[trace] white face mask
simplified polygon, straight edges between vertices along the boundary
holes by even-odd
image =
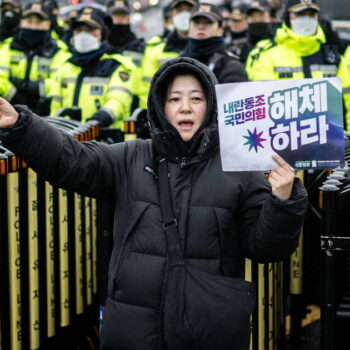
[[[95,50],[99,48],[101,44],[100,39],[87,32],[83,31],[82,31],[77,34],[74,35],[72,39],[72,45],[74,46],[75,50],[79,52],[80,53],[86,53]]]
[[[190,23],[190,12],[186,11],[181,11],[183,12],[180,12],[173,17],[173,23],[176,29],[182,32],[188,32]]]
[[[306,36],[313,35],[316,33],[318,24],[318,19],[313,17],[307,16],[302,16],[300,17],[295,18],[297,19],[292,19],[290,20],[291,24],[291,29],[298,34]]]

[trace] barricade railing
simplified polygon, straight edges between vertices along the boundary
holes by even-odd
[[[98,314],[98,305],[97,301],[98,289],[98,218],[99,204],[96,200],[54,187],[40,177],[18,157],[4,148],[0,146],[0,274],[1,278],[0,289],[0,348],[8,350],[75,348],[79,345],[74,343],[79,337],[79,332],[85,332],[92,312],[97,320]],[[57,128],[81,141],[97,139],[100,134],[100,127],[94,121],[85,124],[58,117],[50,117],[46,120]]]
[[[322,254],[321,258],[322,268],[322,282],[321,286],[322,292],[321,319],[321,350],[330,350],[342,348],[344,343],[348,338],[348,331],[350,323],[350,227],[348,218],[350,205],[350,136],[346,134],[346,143],[345,155],[346,167],[337,169],[330,171],[320,187],[320,207],[322,210],[322,221],[321,244]]]

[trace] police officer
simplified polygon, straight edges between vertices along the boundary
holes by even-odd
[[[144,39],[136,37],[130,26],[130,10],[128,4],[122,0],[112,0],[107,5],[107,12],[111,15],[113,22],[109,32],[108,39],[110,46],[109,53],[120,53],[126,56],[132,57],[134,63],[140,68],[145,46]]]
[[[273,40],[264,41],[258,44],[256,48],[251,51],[247,61],[246,68],[249,80],[271,80],[291,78],[297,79],[308,78],[319,78],[336,76],[340,57],[337,47],[326,43],[326,37],[319,23],[320,8],[315,0],[289,0],[287,4],[284,20],[282,27],[277,29],[276,34]]]
[[[51,108],[51,114],[67,115],[74,119],[84,122],[90,119],[96,120],[104,127],[112,126],[122,128],[123,124],[123,119],[129,116],[134,81],[132,73],[133,65],[130,58],[106,54],[108,47],[106,40],[108,35],[108,27],[113,24],[110,16],[99,8],[85,7],[72,24],[73,35],[72,42],[72,47],[73,56],[63,64],[55,78]]]
[[[152,38],[147,42],[144,55],[142,62],[142,88],[140,94],[140,104],[142,108],[147,108],[147,98],[151,80],[152,80],[154,74],[162,64],[171,59],[180,56],[183,52],[187,43],[187,39],[189,27],[190,15],[192,8],[196,4],[197,0],[173,0],[171,4],[172,12],[172,22],[174,26],[174,30],[165,38],[158,36]]]
[[[194,58],[207,65],[211,71],[213,71],[220,83],[224,83],[241,82],[246,80],[244,67],[233,54],[225,50],[224,37],[223,19],[220,9],[214,5],[205,3],[201,3],[194,6],[191,14],[188,44],[182,56]]]
[[[65,59],[70,58],[70,53],[64,49],[60,42],[56,41],[51,37],[50,30],[50,15],[46,7],[37,2],[26,3],[23,9],[19,30],[15,36],[7,40],[3,45],[0,51],[0,95],[11,101],[13,104],[26,104],[37,113],[41,115],[48,115],[49,111],[50,101],[48,97],[51,88],[50,79],[55,72]]]
[[[54,39],[61,39],[64,33],[64,25],[63,21],[59,18],[59,6],[57,1],[55,0],[45,0],[44,3],[44,7],[45,5],[48,9],[50,14],[51,25],[51,29],[52,35]]]
[[[344,102],[345,110],[345,127],[348,132],[350,132],[350,46],[348,46],[340,63],[338,72],[338,76],[342,79],[343,93]]]
[[[162,38],[165,38],[173,31],[174,27],[172,21],[172,12],[171,5],[169,4],[164,6],[162,11],[163,23],[163,31]]]
[[[243,45],[247,42],[247,32],[248,26],[246,12],[246,5],[242,4],[241,5],[233,7],[230,18],[229,23],[230,28],[231,32],[231,40],[229,44],[227,44],[227,48],[233,53],[237,56],[240,57]]]
[[[18,28],[21,16],[21,4],[19,0],[4,0],[1,4],[0,8],[1,14],[0,37],[0,41],[3,41],[8,38],[13,36],[16,32]]]
[[[111,0],[107,5],[107,12],[111,15],[113,23],[109,30],[108,41],[109,45],[108,53],[115,53],[123,55],[125,57],[130,57],[135,66],[133,69],[133,74],[137,83],[133,92],[133,100],[131,108],[131,112],[139,106],[139,93],[140,95],[139,87],[141,83],[141,63],[145,47],[145,42],[143,38],[138,38],[131,29],[130,18],[130,9],[128,3],[124,0]]]
[[[240,58],[241,62],[245,63],[247,59],[249,53],[255,46],[259,41],[266,39],[272,39],[274,34],[271,15],[270,14],[270,8],[263,3],[258,1],[252,1],[248,7],[246,13],[246,17],[248,25],[247,34],[247,41],[243,43],[241,47]]]

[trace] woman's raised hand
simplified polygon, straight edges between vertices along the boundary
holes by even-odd
[[[8,128],[13,126],[16,122],[18,118],[18,113],[8,101],[1,97],[0,98],[0,128]]]
[[[290,198],[291,193],[294,181],[295,175],[289,164],[277,155],[273,155],[272,157],[278,165],[272,169],[268,177],[268,180],[272,188],[272,193],[278,198],[282,200],[286,200]]]

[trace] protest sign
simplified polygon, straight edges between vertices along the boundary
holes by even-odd
[[[308,79],[239,83],[216,85],[216,92],[218,104],[218,117],[222,165],[224,171],[267,171],[277,165],[270,156],[277,154],[285,160],[295,169],[329,169],[344,166],[344,136],[342,94],[341,82],[339,78],[325,78],[323,79]]]

